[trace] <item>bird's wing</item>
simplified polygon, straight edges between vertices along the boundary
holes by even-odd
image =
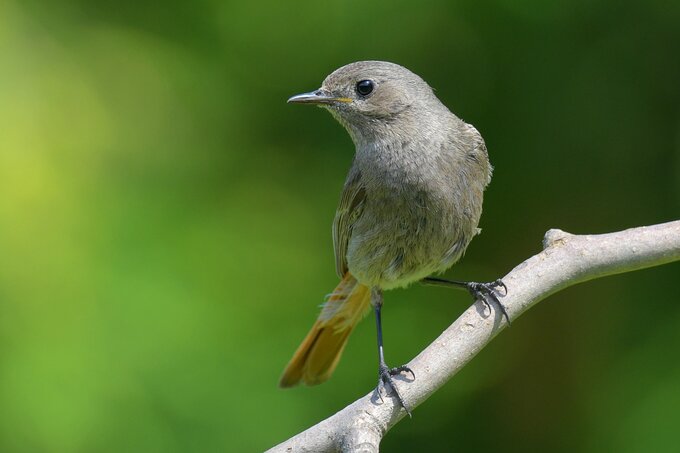
[[[337,272],[341,279],[348,272],[347,263],[347,249],[353,226],[356,221],[361,215],[366,197],[366,192],[361,183],[361,172],[352,167],[347,178],[336,213],[332,229]]]

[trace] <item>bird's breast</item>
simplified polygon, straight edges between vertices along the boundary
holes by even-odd
[[[362,174],[362,184],[366,193],[362,215],[353,226],[348,246],[347,257],[349,270],[363,283],[384,288],[403,286],[449,267],[461,256],[475,232],[481,211],[481,192],[467,186],[467,170],[459,165],[454,152],[444,147],[431,144],[428,148],[421,142],[416,146],[412,143],[403,143],[357,155],[355,162]]]

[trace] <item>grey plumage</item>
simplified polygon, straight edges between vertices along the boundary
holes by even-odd
[[[356,154],[345,184],[333,226],[337,273],[342,277],[348,270],[364,285],[386,289],[403,286],[448,268],[461,257],[476,232],[482,209],[483,192],[490,179],[492,170],[483,139],[476,129],[455,116],[440,102],[426,82],[405,68],[392,63],[368,61],[354,63],[340,68],[326,78],[320,90],[338,98],[347,98],[353,101],[323,104],[348,131],[356,146]],[[372,95],[362,98],[354,92],[356,82],[370,79],[375,85]]]
[[[476,233],[482,210],[483,192],[490,180],[492,168],[489,163],[485,144],[477,130],[454,115],[437,99],[432,90],[421,78],[399,65],[376,61],[351,63],[335,71],[326,78],[319,90],[291,97],[288,102],[317,104],[327,108],[348,131],[356,147],[356,154],[345,183],[333,225],[333,237],[337,271],[341,281],[326,302],[320,315],[284,370],[280,386],[290,387],[302,381],[311,385],[325,381],[333,373],[352,330],[372,304],[375,310],[379,359],[379,383],[390,386],[404,409],[409,411],[391,376],[405,372],[415,375],[406,365],[390,369],[385,363],[381,324],[382,290],[406,285],[447,269],[459,259]],[[467,289],[487,301],[486,295],[497,301],[495,286],[502,286],[501,281],[490,284],[447,282]]]

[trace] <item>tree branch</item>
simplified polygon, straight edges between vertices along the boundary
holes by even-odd
[[[503,278],[509,293],[502,300],[511,318],[515,319],[539,301],[571,285],[608,275],[627,272],[680,260],[680,220],[663,224],[598,235],[574,235],[555,229],[547,231],[543,241],[543,251],[521,263]],[[477,301],[431,344],[408,364],[418,378],[413,382],[397,377],[400,392],[409,407],[414,408],[431,395],[454,375],[505,327],[506,323],[497,309],[489,316],[483,303]],[[273,453],[284,452],[378,452],[380,440],[388,430],[404,417],[405,413],[394,398],[385,396],[383,403],[371,392],[325,420],[269,450]]]

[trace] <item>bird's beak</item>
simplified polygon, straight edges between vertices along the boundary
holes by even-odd
[[[287,103],[312,104],[333,104],[338,102],[345,103],[352,102],[352,99],[344,97],[336,97],[323,90],[320,89],[315,91],[296,95],[288,99]]]

